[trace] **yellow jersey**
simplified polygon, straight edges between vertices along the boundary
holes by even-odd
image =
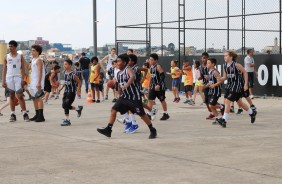
[[[89,81],[90,83],[99,84],[100,78],[100,69],[98,64],[94,65],[93,67],[93,65],[91,66],[90,73]]]
[[[142,87],[148,89],[149,89],[150,83],[151,78],[150,71],[148,71],[146,76],[145,77],[143,84],[142,82]],[[145,73],[146,72],[142,72],[143,77]]]
[[[191,85],[193,85],[193,74],[192,69],[190,70],[183,70],[183,72],[185,75],[184,86]]]
[[[175,72],[180,69],[177,67],[171,67],[171,74],[175,74],[170,76],[174,79],[176,78],[180,78],[181,77],[181,73],[179,72]]]

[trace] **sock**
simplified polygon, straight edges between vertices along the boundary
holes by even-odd
[[[109,123],[107,126],[107,128],[112,129],[113,125]]]
[[[13,111],[12,110],[11,115],[14,114],[15,116],[15,111]]]
[[[76,108],[75,106],[75,110],[78,111],[79,109],[78,105]]]
[[[152,124],[148,125],[148,126],[150,130],[150,131],[154,129]]]
[[[151,116],[152,113],[149,111],[146,113]]]
[[[69,116],[67,115],[65,115],[65,120],[69,120]]]
[[[130,114],[127,113],[123,114],[123,116],[124,120],[125,118],[126,123],[130,123],[131,122],[129,116],[129,115]]]
[[[129,117],[130,115],[130,119],[133,125],[137,125],[136,118],[135,119],[135,114],[130,114]]]
[[[22,113],[23,115],[27,113],[25,109],[23,112],[22,110]]]
[[[229,116],[229,114],[224,112],[223,118],[226,122],[228,120]]]
[[[164,111],[164,114],[168,114],[167,111]]]
[[[249,115],[253,114],[253,111],[250,107],[248,111]]]

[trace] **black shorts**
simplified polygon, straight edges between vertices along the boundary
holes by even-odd
[[[136,113],[137,114],[140,116],[146,115],[145,114],[145,110],[144,112],[143,104],[141,100],[130,100],[122,98],[119,98],[112,108],[113,109],[121,113],[122,115],[130,111],[134,114]]]
[[[165,100],[166,96],[165,95],[165,90],[155,91],[154,89],[150,89],[149,92],[149,100],[155,100],[157,97],[161,102]]]
[[[249,90],[245,91],[244,90],[243,88],[242,93],[242,97],[247,98],[250,96]]]
[[[209,104],[213,106],[217,105],[218,103],[218,99],[219,101],[220,96],[216,95],[210,95],[208,96],[209,102]]]
[[[225,98],[232,102],[236,101],[237,102],[241,97],[242,99],[242,93],[231,92],[228,90],[226,90],[225,93],[224,98]]]
[[[249,88],[253,88],[254,86],[254,72],[248,72],[248,82]]]
[[[190,92],[188,91],[192,92],[193,88],[193,86],[191,85],[188,85],[184,86],[184,89],[185,93]]]
[[[76,95],[77,94],[73,92],[71,93],[64,93],[63,96],[62,102],[63,101],[62,107],[65,109],[68,109],[66,108],[71,109],[72,107],[72,105],[75,99]]]
[[[104,84],[99,84],[98,87],[100,92],[103,92],[104,90]]]
[[[52,89],[52,87],[50,83],[51,82],[46,82],[48,83],[45,83],[44,87],[44,91],[50,93]]]
[[[6,87],[5,89],[5,96],[6,98],[9,97],[9,91]]]
[[[91,88],[94,88],[95,90],[99,89],[99,84],[97,84],[91,83]]]
[[[203,89],[204,94],[205,98],[205,99],[204,103],[209,104],[209,97],[208,92],[209,94],[209,88],[207,88]]]
[[[119,86],[118,82],[116,82],[115,85],[115,91],[118,92]]]

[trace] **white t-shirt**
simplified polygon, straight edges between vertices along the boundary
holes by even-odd
[[[13,57],[9,54],[8,53],[6,57],[7,63],[7,71],[6,78],[8,77],[12,77],[16,76],[21,77],[21,55],[19,54],[18,53],[16,57]]]
[[[254,64],[254,60],[253,57],[247,56],[246,56],[244,60],[245,70],[248,72],[254,72],[254,67],[249,67],[248,63],[249,64]]]
[[[108,56],[107,66],[107,70],[109,70],[112,66],[112,62],[117,59],[117,55],[112,56],[110,53]]]
[[[32,59],[31,66],[31,70],[30,79],[31,77],[30,88],[32,89],[36,89],[37,83],[38,83],[39,75],[38,70],[37,61],[39,58],[35,59]],[[42,60],[42,71],[41,86],[42,90],[44,87],[45,71],[44,65]]]
[[[120,70],[120,69],[115,68],[114,71],[114,76],[117,81],[117,75]]]

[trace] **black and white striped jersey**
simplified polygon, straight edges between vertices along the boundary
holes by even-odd
[[[140,71],[138,71],[138,65],[137,64],[133,66],[132,69],[135,75],[135,81],[138,86],[140,91],[142,90],[141,79],[142,79],[142,75]]]
[[[200,69],[201,75],[203,79],[203,83],[206,84],[210,83],[209,82],[209,80],[205,78],[209,75],[209,71],[207,67],[203,67],[201,64]]]
[[[226,73],[227,78],[227,82],[226,89],[231,92],[240,93],[242,92],[243,86],[242,81],[240,76],[241,74],[240,70],[237,68],[236,63],[237,62],[231,61],[233,62],[229,64],[225,63],[224,65],[224,69]]]
[[[131,85],[124,90],[123,89],[122,94],[120,98],[122,98],[130,100],[141,100],[141,95],[140,90],[137,83],[134,81]],[[128,71],[130,68],[128,65],[124,70],[119,72],[117,75],[117,81],[122,89],[124,88],[125,84],[129,81],[130,77],[128,73]]]
[[[74,78],[75,78],[75,74],[72,70],[70,73],[67,73],[65,70],[64,72],[64,81],[65,89],[65,93],[75,93],[76,91],[76,82]]]
[[[160,74],[158,70],[157,69],[158,64],[156,64],[150,67],[151,82],[150,83],[150,89],[154,89],[156,87],[154,86],[160,85],[160,91],[161,90],[166,90],[165,84],[164,81],[160,83]]]
[[[215,74],[217,72],[219,72],[215,69],[212,69],[214,70],[209,71],[209,84],[212,85],[217,83],[218,82],[216,77]],[[208,94],[210,95],[217,96],[221,96],[221,85],[219,85],[212,89],[213,88],[209,88],[209,90]]]

